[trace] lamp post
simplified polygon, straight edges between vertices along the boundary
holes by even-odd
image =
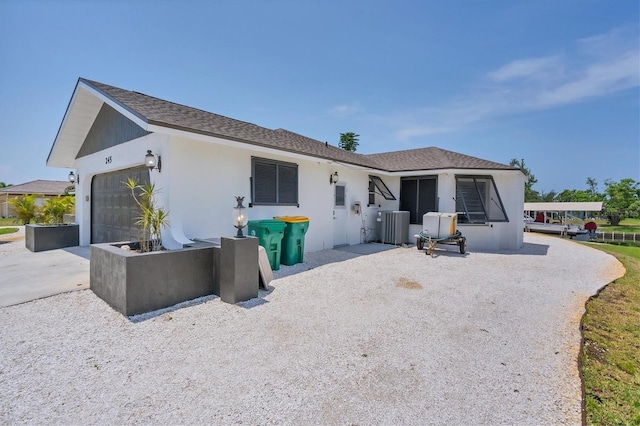
[[[247,226],[248,220],[248,215],[246,212],[246,207],[242,204],[245,197],[236,196],[237,205],[233,209],[233,221],[234,227],[238,229],[236,236],[238,238],[242,238],[246,237],[243,234],[242,229]]]

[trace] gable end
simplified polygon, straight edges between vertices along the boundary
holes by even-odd
[[[82,145],[75,159],[80,158],[100,151],[129,141],[146,135],[150,133],[142,128],[104,102]]]

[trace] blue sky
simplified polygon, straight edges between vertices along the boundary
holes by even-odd
[[[337,145],[340,133],[352,131],[361,135],[358,151],[365,154],[433,146],[503,163],[522,157],[538,179],[537,191],[585,189],[587,176],[595,178],[602,188],[605,179],[640,178],[640,8],[638,0],[596,1],[274,1],[56,1],[0,0],[0,181],[16,184],[37,179],[65,180],[69,170],[46,168],[45,162],[79,76],[265,126],[286,129]]]

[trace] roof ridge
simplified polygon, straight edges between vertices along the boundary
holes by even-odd
[[[436,149],[442,151],[452,152],[456,153],[453,151],[448,151],[438,147],[432,146],[428,147],[424,147],[407,149],[403,150],[393,151],[388,151],[376,153],[366,154],[371,156],[376,155],[394,154],[410,152],[411,151],[416,151],[432,149]]]
[[[362,166],[380,168],[378,169],[385,170],[379,164],[365,154],[360,153],[353,151],[349,151],[342,148],[338,146],[330,144],[326,141],[324,142],[283,128],[279,128],[272,131],[277,133],[280,132],[285,132],[292,135],[297,136],[330,149],[335,150],[346,156],[360,157],[361,160],[366,160],[355,164]],[[337,161],[348,161],[346,160],[334,160]]]
[[[188,133],[205,135],[228,140],[238,143],[259,146],[290,153],[305,155],[333,162],[391,172],[426,170],[433,170],[447,168],[476,169],[514,169],[511,166],[436,147],[426,147],[380,153],[366,154],[345,150],[337,146],[283,128],[271,129],[246,121],[240,120],[175,102],[162,99],[143,93],[120,88],[80,77],[79,81],[106,97],[150,125],[155,125],[159,127],[157,131],[162,132],[162,128],[182,130]]]
[[[40,179],[37,179],[33,180],[25,182],[18,184],[12,184],[11,186],[25,185],[37,182],[45,182],[64,183],[70,183],[67,181],[60,180]]]
[[[69,186],[69,182],[65,181],[49,180],[39,179],[8,186],[0,188],[0,192],[5,193],[39,194],[44,194],[48,195],[55,194],[62,194],[65,188]]]
[[[317,139],[309,137],[293,131],[287,129],[281,128],[279,128],[271,131],[276,132],[285,132],[292,135],[296,136],[315,142],[326,146],[330,146],[335,148],[339,148],[334,145],[328,144],[328,142],[327,141],[323,142]]]
[[[106,86],[112,89],[119,90],[126,92],[131,93],[162,102],[163,103],[169,104],[184,108],[201,112],[205,114],[213,115],[240,123],[246,124],[272,131],[274,130],[247,121],[241,120],[195,107],[161,98],[137,91],[126,89],[95,81],[82,78],[79,79],[90,84],[95,88],[103,92],[104,92],[98,85]]]

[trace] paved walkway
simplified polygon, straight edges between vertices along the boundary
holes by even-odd
[[[89,288],[89,247],[75,247],[34,253],[25,248],[24,226],[20,226],[17,233],[0,235],[0,307],[10,306],[66,292]]]
[[[0,307],[10,306],[62,293],[89,288],[89,267],[90,251],[89,247],[75,247],[34,253],[25,248],[25,233],[24,226],[19,226],[19,232],[10,234],[0,235]],[[352,246],[347,246],[337,249],[341,252],[354,254],[346,257],[340,256],[337,261],[352,257],[371,254],[396,248],[396,246],[379,244],[361,244]],[[309,266],[308,262],[298,268],[284,268],[280,273],[276,272],[277,278],[303,271],[320,265]]]

